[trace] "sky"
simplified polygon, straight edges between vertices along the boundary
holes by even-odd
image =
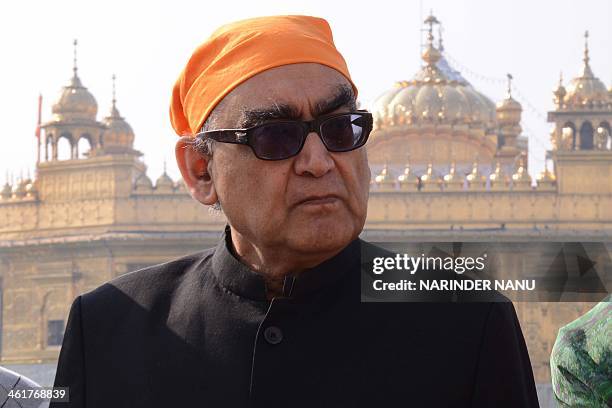
[[[353,79],[360,89],[360,101],[365,107],[397,81],[411,79],[421,65],[420,52],[422,21],[431,9],[442,24],[446,56],[453,67],[458,70],[480,91],[496,102],[505,96],[506,72],[514,76],[514,98],[523,104],[523,133],[529,137],[530,171],[533,176],[543,168],[544,150],[549,147],[550,123],[546,123],[546,112],[553,108],[552,94],[562,70],[566,82],[579,74],[582,64],[585,30],[589,30],[591,66],[595,74],[609,87],[612,83],[612,0],[455,0],[299,1],[291,0],[165,1],[69,0],[35,1],[0,2],[0,122],[0,182],[4,182],[6,171],[17,177],[34,171],[36,159],[35,132],[38,94],[43,94],[43,122],[51,118],[51,106],[72,75],[73,39],[78,39],[78,71],[82,82],[97,99],[99,120],[108,114],[112,97],[112,75],[116,74],[117,107],[136,132],[135,148],[143,153],[149,176],[154,180],[163,172],[164,161],[173,180],[180,177],[173,153],[176,136],[169,123],[168,109],[172,85],[194,49],[220,25],[239,19],[273,14],[307,14],[326,18],[331,25],[336,45],[347,61]]]

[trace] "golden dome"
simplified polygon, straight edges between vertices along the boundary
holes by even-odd
[[[410,81],[398,81],[393,88],[380,95],[372,104],[372,110],[376,128],[387,128],[407,124],[429,123],[448,124],[467,124],[471,127],[481,127],[488,130],[495,128],[495,104],[488,98],[474,89],[471,84],[456,71],[451,68],[440,50],[433,45],[433,37],[431,24],[437,23],[435,17],[431,16],[424,22],[430,25],[428,37],[428,43],[422,55],[424,66]]]
[[[52,107],[52,111],[55,121],[61,121],[82,120],[95,121],[97,113],[97,102],[91,93],[82,85],[75,68],[73,77],[68,85],[62,88],[60,95]]]
[[[107,127],[102,136],[102,144],[105,149],[115,147],[126,147],[131,148],[133,145],[134,137],[134,133],[131,127],[120,114],[116,106],[115,87],[114,81],[115,77],[113,74],[113,96],[110,114],[104,119],[104,123]]]
[[[173,180],[168,176],[164,168],[164,171],[160,177],[156,180],[155,187],[157,191],[164,190],[173,190],[174,188],[174,184]]]
[[[498,123],[502,125],[507,124],[519,124],[521,119],[522,108],[521,104],[512,98],[511,89],[511,84],[512,76],[507,73],[508,81],[507,94],[505,99],[497,103],[496,108],[496,115]]]
[[[152,189],[153,185],[151,179],[145,174],[147,173],[142,173],[136,180],[135,185],[135,189],[138,190],[143,190],[147,191]]]
[[[76,52],[77,40],[74,40],[74,56],[73,75],[68,85],[62,88],[62,91],[56,101],[52,106],[53,120],[58,122],[63,121],[95,121],[97,113],[97,102],[93,96],[82,84],[77,74],[77,63]]]
[[[585,34],[585,48],[583,62],[584,63],[581,75],[571,80],[567,88],[567,93],[564,98],[565,107],[570,108],[594,108],[607,107],[612,102],[604,84],[599,78],[595,77],[591,69],[589,62],[588,35],[588,30]]]

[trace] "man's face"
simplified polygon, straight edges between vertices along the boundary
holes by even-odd
[[[299,155],[284,160],[268,161],[258,159],[249,146],[217,142],[209,169],[218,199],[231,227],[256,246],[273,247],[299,252],[328,251],[343,248],[360,233],[365,223],[370,175],[365,148],[339,153],[329,153],[316,133],[310,133]],[[216,116],[211,129],[247,127],[277,119],[311,120],[319,116],[353,110],[352,89],[348,81],[334,69],[316,63],[302,63],[278,67],[263,72],[244,82],[225,97],[215,111]]]

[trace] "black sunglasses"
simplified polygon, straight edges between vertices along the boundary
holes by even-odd
[[[249,145],[257,158],[264,160],[283,160],[297,155],[303,148],[307,135],[312,132],[316,132],[329,152],[344,152],[354,150],[363,146],[366,142],[372,129],[373,120],[370,112],[363,110],[352,112],[340,113],[320,117],[310,121],[287,120],[270,122],[243,129],[226,129],[212,130],[198,133],[194,136],[202,139],[209,138],[219,142]]]

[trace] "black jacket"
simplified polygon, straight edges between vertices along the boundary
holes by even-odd
[[[264,280],[237,260],[232,254],[228,232],[216,248],[118,277],[96,289],[77,298],[71,307],[54,386],[70,386],[70,404],[51,404],[51,408],[88,407],[354,407],[538,407],[531,365],[512,303],[362,303],[360,299],[362,247],[369,245],[358,239],[333,258],[295,278],[285,279],[284,296],[266,301]]]

